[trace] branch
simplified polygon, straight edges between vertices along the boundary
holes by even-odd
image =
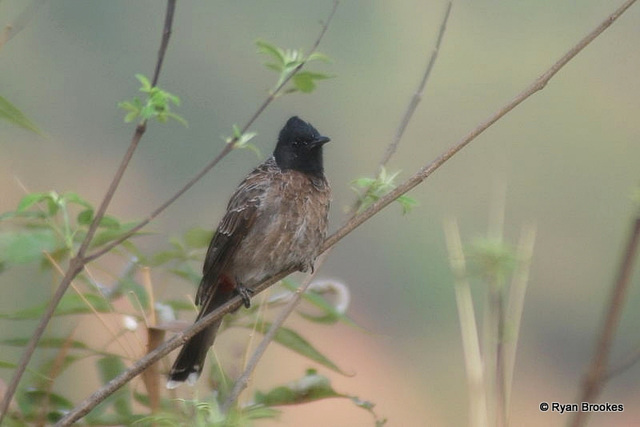
[[[612,288],[608,306],[591,364],[586,373],[578,402],[593,402],[602,389],[609,376],[606,371],[610,352],[623,309],[633,270],[633,265],[636,258],[640,241],[640,215],[635,220],[629,235],[629,239],[619,268],[617,278]],[[588,412],[578,411],[575,416],[571,425],[577,427],[585,424],[588,416]]]
[[[241,296],[235,296],[224,304],[183,331],[178,333],[161,345],[138,360],[128,369],[110,381],[78,405],[56,424],[56,426],[68,426],[78,420],[105,399],[157,361],[173,350],[183,345],[192,337],[212,323],[242,306],[243,302]],[[295,271],[294,269],[281,273],[260,283],[255,289],[256,294],[262,291]]]
[[[597,27],[581,40],[526,89],[519,94],[510,102],[504,106],[455,144],[430,163],[419,170],[403,183],[381,198],[360,214],[354,217],[325,241],[323,248],[325,250],[335,244],[354,229],[369,219],[379,211],[394,201],[400,196],[406,193],[422,182],[453,156],[465,147],[478,136],[525,100],[537,92],[543,89],[555,74],[561,69],[574,57],[617,20],[636,0],[627,0],[622,6],[609,16]]]
[[[612,14],[601,24],[578,43],[531,85],[488,119],[473,130],[459,142],[454,145],[434,160],[419,170],[406,181],[394,190],[382,197],[363,212],[355,216],[325,241],[320,252],[324,252],[392,202],[399,196],[409,191],[423,181],[443,164],[489,127],[533,94],[544,88],[550,79],[576,55],[618,19],[636,0],[629,0]],[[81,418],[103,400],[138,375],[149,366],[173,350],[182,345],[201,330],[243,305],[241,296],[235,296],[223,305],[172,338],[134,363],[131,367],[109,382],[82,402],[57,423],[56,426],[67,426]],[[272,277],[257,285],[254,289],[255,295],[261,292],[295,271],[289,270]]]
[[[117,239],[104,246],[100,249],[85,257],[85,261],[89,262],[103,255],[122,243],[148,224],[186,192],[211,170],[215,166],[234,149],[235,143],[239,141],[237,136],[230,140],[216,157],[210,162],[179,190],[165,202],[157,208],[146,218],[123,235]],[[284,87],[304,66],[309,58],[317,49],[336,11],[339,1],[335,0],[334,4],[329,16],[325,22],[306,59],[296,67],[292,71],[274,90],[257,109],[241,130],[240,135],[244,134],[269,105],[273,102]]]
[[[252,355],[243,372],[237,380],[221,408],[221,413],[227,413],[231,406],[237,399],[242,391],[247,387],[249,379],[266,350],[268,346],[273,340],[278,330],[300,302],[303,295],[307,290],[316,274],[308,275],[304,282],[296,291],[291,299],[276,318]],[[436,59],[438,50],[442,40],[451,8],[450,1],[440,27],[438,38],[422,79],[408,105],[397,132],[394,138],[389,145],[379,165],[381,170],[394,154],[419,102]],[[316,261],[315,272],[319,271],[329,255],[330,248]],[[352,217],[358,211],[359,200],[356,199],[350,211]]]
[[[30,340],[27,345],[12,379],[8,387],[0,408],[0,424],[7,411],[18,385],[37,346],[60,301],[74,278],[83,270],[86,263],[84,257],[101,220],[104,216],[109,205],[117,189],[133,155],[146,129],[146,119],[136,126],[136,128],[129,146],[98,209],[83,241],[75,257],[71,259],[67,270]],[[171,31],[171,27],[174,14],[176,0],[168,0],[167,5],[165,24],[154,80],[156,82],[159,74]]]
[[[389,145],[379,165],[380,171],[386,165],[395,152],[404,133],[418,105],[422,99],[425,87],[434,65],[437,58],[448,20],[452,6],[452,2],[449,2],[439,30],[437,41],[431,55],[421,81],[408,106],[398,128],[393,140]]]

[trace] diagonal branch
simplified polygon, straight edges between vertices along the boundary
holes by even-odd
[[[146,121],[142,121],[137,127],[130,145],[94,218],[76,256],[70,260],[69,266],[47,309],[27,346],[2,402],[0,421],[6,412],[20,380],[56,308],[72,281],[83,269],[86,264],[111,250],[150,222],[187,191],[207,173],[234,148],[237,138],[230,141],[220,153],[191,180],[182,188],[140,223],[134,227],[125,235],[92,254],[85,255],[99,223],[103,216],[140,141],[146,130]],[[168,0],[164,29],[153,79],[154,86],[158,79],[171,33],[171,29],[175,8],[176,0]],[[256,111],[241,131],[241,135],[247,130],[273,100],[294,75],[305,65],[306,60],[292,71],[282,83],[276,88]],[[317,49],[338,6],[338,1],[336,0],[330,14],[312,48],[310,55]]]
[[[104,216],[139,143],[146,130],[146,119],[137,125],[129,146],[94,217],[85,237],[75,257],[71,259],[66,272],[30,340],[26,347],[6,392],[0,408],[0,424],[6,413],[20,381],[32,356],[58,305],[74,278],[83,270],[86,263],[84,256],[94,236],[100,222]],[[175,8],[176,0],[168,0],[166,12],[165,27],[163,31],[162,41],[154,76],[154,85],[158,78],[165,52],[168,44]]]
[[[385,166],[394,154],[407,127],[412,118],[415,111],[422,98],[426,85],[438,55],[452,7],[452,2],[449,2],[439,30],[438,37],[434,48],[432,52],[426,68],[419,85],[410,102],[407,106],[407,108],[394,137],[393,141],[389,145],[379,165],[380,169]]]
[[[620,319],[631,280],[634,265],[640,244],[640,215],[634,221],[618,272],[616,280],[612,287],[608,306],[591,364],[585,375],[578,402],[593,402],[604,386],[608,378],[607,372],[609,357],[613,342]],[[589,413],[578,411],[570,425],[577,427],[585,424]]]
[[[610,15],[599,25],[573,47],[527,88],[519,94],[515,98],[492,115],[459,141],[431,162],[419,170],[403,183],[371,205],[368,209],[353,218],[325,241],[323,248],[325,250],[335,244],[354,229],[369,219],[379,211],[421,183],[447,161],[487,129],[535,93],[543,89],[559,70],[563,68],[567,63],[616,21],[636,0],[627,0],[623,5]]]
[[[484,131],[529,97],[544,88],[551,78],[592,41],[613,24],[636,0],[628,0],[572,48],[526,89],[484,122],[479,125],[460,141],[443,153],[433,161],[422,168],[394,190],[382,197],[363,212],[355,216],[324,242],[321,251],[325,252],[352,231],[391,203],[399,196],[414,188]],[[242,305],[242,297],[236,296],[226,303],[183,331],[177,334],[160,346],[137,361],[128,369],[112,380],[82,402],[57,423],[56,426],[67,426],[78,420],[101,402],[162,357],[185,343],[190,338],[206,327]],[[264,281],[254,288],[256,295],[295,271],[291,270],[283,272]]]

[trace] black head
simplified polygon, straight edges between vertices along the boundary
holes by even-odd
[[[291,169],[313,174],[321,174],[323,171],[322,150],[322,146],[331,140],[328,137],[322,136],[313,126],[294,115],[287,122],[279,134],[278,142],[274,152],[274,156],[277,164],[282,170]]]

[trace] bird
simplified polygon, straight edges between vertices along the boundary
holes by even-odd
[[[294,269],[302,272],[313,271],[314,262],[326,237],[331,196],[331,190],[323,169],[323,146],[331,139],[322,135],[310,124],[296,116],[289,118],[279,134],[273,155],[257,167],[241,182],[228,202],[227,209],[210,242],[203,265],[203,275],[194,301],[200,308],[196,322],[236,295],[241,295],[245,307],[249,307],[252,287],[269,277]],[[208,350],[212,346],[222,320],[218,320],[184,343],[169,373],[166,388],[173,389],[185,382],[193,386],[201,374]]]

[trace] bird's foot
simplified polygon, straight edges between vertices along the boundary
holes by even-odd
[[[253,290],[242,285],[237,284],[235,288],[235,292],[242,298],[243,304],[246,308],[250,308],[250,299],[254,292]]]

